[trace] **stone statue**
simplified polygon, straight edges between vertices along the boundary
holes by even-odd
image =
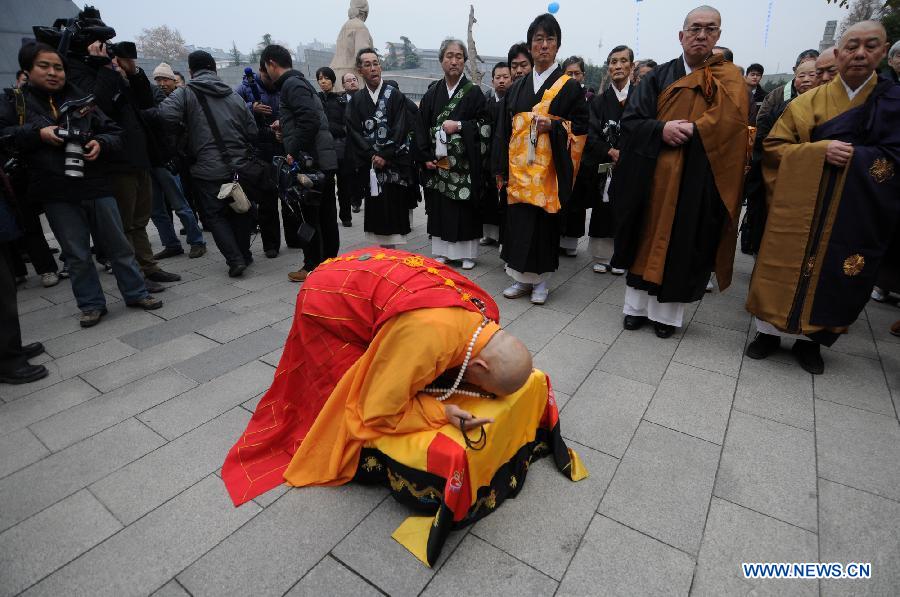
[[[341,29],[337,37],[335,54],[330,66],[334,70],[337,77],[336,87],[341,86],[342,79],[345,73],[350,72],[356,73],[356,54],[358,50],[368,47],[374,48],[374,43],[371,35],[365,24],[369,11],[368,0],[351,0],[348,12],[348,20]]]

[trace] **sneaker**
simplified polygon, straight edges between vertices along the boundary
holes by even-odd
[[[201,257],[205,255],[207,251],[206,246],[201,244],[196,245],[192,245],[189,254],[189,258],[193,259]]]
[[[515,282],[514,284],[503,291],[503,297],[510,299],[514,299],[522,297],[531,293],[532,291],[532,285],[518,282]]]
[[[887,294],[882,290],[876,286],[873,289],[871,293],[871,299],[877,302],[883,302],[887,299]]]
[[[104,307],[100,309],[84,311],[81,315],[79,320],[81,328],[87,328],[95,326],[106,313],[107,315],[107,309]]]
[[[446,257],[440,256],[436,256],[435,255],[434,260],[441,264],[446,264],[448,260]]]
[[[592,267],[593,273],[603,274],[608,273],[610,269],[609,265],[605,263],[595,263]]]
[[[182,279],[180,275],[164,271],[161,269],[149,272],[145,276],[146,278],[156,282],[167,283],[179,281]]]
[[[714,282],[713,284],[712,278],[710,278],[707,283],[707,284],[705,288],[705,292],[709,293],[713,292],[714,288]]]
[[[241,262],[233,265],[229,266],[228,275],[233,278],[239,277],[243,274],[247,267],[247,265]]]
[[[613,267],[610,271],[612,275],[620,276],[626,273],[626,269],[617,268]]]
[[[806,371],[814,375],[818,375],[824,373],[824,362],[821,356],[820,345],[816,342],[805,340],[796,340],[791,350],[801,367]]]
[[[293,282],[297,282],[297,283],[305,281],[309,274],[305,269],[300,269],[300,270],[288,273],[288,279]]]
[[[750,358],[757,360],[764,359],[777,351],[780,346],[780,338],[779,336],[758,332],[753,340],[747,347],[745,354]]]
[[[139,308],[146,310],[155,310],[160,308],[163,306],[163,302],[159,299],[150,296],[146,296],[138,301],[130,303],[126,303],[128,307]]]
[[[153,255],[154,260],[159,260],[168,258],[173,257],[184,254],[183,248],[179,246],[178,248],[172,247],[166,247],[161,251]]]
[[[536,305],[541,305],[545,304],[549,294],[549,291],[545,283],[541,283],[534,286],[531,293],[530,302]]]
[[[474,260],[470,259],[463,259],[461,268],[464,270],[470,270],[474,268],[476,264]]]
[[[59,276],[53,272],[41,274],[42,281],[42,285],[46,288],[53,287],[59,283]]]

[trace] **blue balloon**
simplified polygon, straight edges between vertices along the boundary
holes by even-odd
[[[548,6],[548,12],[552,14],[554,14],[558,12],[560,7],[559,3],[557,2],[551,2]]]

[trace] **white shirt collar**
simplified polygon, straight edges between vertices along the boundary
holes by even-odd
[[[534,90],[535,95],[544,84],[552,73],[556,70],[559,66],[555,61],[552,66],[542,73],[539,74],[536,70],[532,71]]]
[[[841,76],[840,79],[848,96],[851,101],[863,90],[872,78],[876,76],[875,71],[873,71],[869,78],[856,89],[853,91]]]
[[[630,88],[630,79],[628,79],[625,87],[621,91],[616,87],[614,83],[611,83],[611,87],[616,96],[617,99],[620,103],[623,102],[627,99]]]
[[[448,98],[452,99],[453,95],[458,88],[460,83],[462,79],[462,77],[460,77],[457,81],[455,85],[451,87],[446,83],[446,79],[444,79],[445,84],[447,88]]]
[[[686,74],[690,74],[692,73],[694,69],[689,66],[684,55],[682,55],[683,62],[686,73]]]
[[[374,92],[366,84],[366,90],[369,94],[370,98],[372,99],[373,103],[377,104],[381,91],[384,85],[384,81],[385,80],[381,79],[378,86]]]
[[[502,98],[495,93],[494,96],[495,102],[499,103],[502,99]]]

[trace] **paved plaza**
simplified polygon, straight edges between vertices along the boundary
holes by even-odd
[[[277,489],[234,509],[218,474],[221,464],[273,377],[291,321],[298,287],[285,274],[298,267],[299,251],[286,250],[274,261],[263,257],[260,239],[254,239],[255,263],[241,279],[230,279],[208,233],[209,253],[201,259],[175,258],[162,263],[184,277],[160,295],[166,306],[152,313],[125,308],[112,276],[101,273],[110,312],[96,328],[80,330],[69,281],[45,290],[34,275],[18,294],[24,342],[43,341],[48,353],[35,360],[51,370],[48,378],[25,386],[0,386],[0,595],[463,595],[896,595],[900,586],[900,343],[887,329],[900,315],[897,306],[871,303],[848,335],[824,353],[826,374],[814,377],[799,369],[787,348],[765,361],[749,360],[742,351],[754,332],[744,306],[753,260],[739,254],[732,288],[689,307],[684,328],[668,340],[658,340],[650,327],[634,332],[622,331],[623,278],[593,273],[584,240],[577,258],[563,258],[545,307],[500,296],[509,282],[495,248],[486,249],[472,275],[500,303],[502,324],[526,343],[557,389],[563,435],[591,470],[589,479],[572,484],[546,459],[533,465],[522,493],[476,524],[451,535],[434,570],[424,566],[389,536],[410,513],[380,487]],[[872,580],[745,580],[741,562],[872,562]],[[423,210],[418,210],[409,250],[429,252]],[[362,247],[361,213],[351,229],[342,229],[342,250]]]

